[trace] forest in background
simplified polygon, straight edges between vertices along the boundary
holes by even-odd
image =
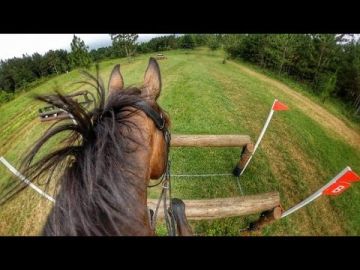
[[[14,98],[17,92],[25,91],[29,87],[41,82],[45,79],[55,75],[65,73],[76,68],[88,68],[93,64],[103,60],[124,57],[128,57],[129,61],[138,54],[156,52],[177,49],[192,49],[199,46],[207,46],[212,50],[222,49],[226,52],[227,58],[236,59],[252,63],[279,75],[287,76],[305,85],[324,102],[330,97],[336,98],[347,105],[348,113],[356,117],[360,117],[360,43],[354,35],[334,34],[197,34],[171,35],[154,38],[147,42],[137,43],[138,34],[112,34],[112,46],[90,50],[80,38],[74,35],[70,52],[63,50],[51,50],[43,55],[37,53],[0,61],[0,105]]]

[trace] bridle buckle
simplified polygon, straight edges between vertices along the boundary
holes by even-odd
[[[162,111],[160,114],[160,118],[162,121],[161,126],[158,128],[161,130],[163,130],[165,126],[165,120],[163,116],[163,115]]]

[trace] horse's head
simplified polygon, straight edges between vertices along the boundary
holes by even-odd
[[[159,67],[155,59],[150,58],[142,87],[125,87],[119,64],[115,67],[110,75],[107,99],[104,85],[97,69],[97,77],[85,72],[91,80],[86,83],[95,87],[98,96],[91,111],[87,111],[77,102],[59,93],[49,96],[38,96],[38,100],[44,101],[68,113],[73,121],[62,119],[52,126],[35,144],[23,162],[22,171],[31,181],[42,178],[48,186],[55,187],[56,202],[47,220],[43,233],[47,235],[150,235],[154,233],[150,225],[149,214],[147,207],[147,188],[150,178],[158,178],[166,171],[169,140],[168,132],[169,118],[157,103],[161,90],[161,77]],[[54,149],[41,158],[34,158],[44,144],[60,133],[64,136],[61,144],[52,144]],[[19,185],[11,191],[11,197],[25,187]],[[48,185],[55,180],[56,185]]]
[[[147,179],[155,179],[160,177],[165,171],[168,157],[168,147],[169,139],[167,129],[169,125],[169,119],[157,103],[157,101],[161,93],[162,84],[160,71],[158,63],[154,58],[150,58],[148,66],[145,72],[144,81],[143,85],[138,88],[131,88],[131,91],[137,90],[142,100],[136,103],[133,108],[129,108],[130,111],[138,111],[132,118],[132,121],[139,127],[143,129],[142,134],[134,134],[134,136],[144,136],[149,138],[149,150],[150,156],[143,156],[142,159],[149,159],[149,169],[146,176]],[[111,74],[109,80],[109,104],[118,95],[122,96],[123,92],[130,90],[124,87],[124,80],[120,70],[120,65],[116,65]],[[142,141],[144,138],[140,138]]]

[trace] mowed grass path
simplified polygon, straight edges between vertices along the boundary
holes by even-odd
[[[356,144],[356,140],[349,142],[348,134],[343,134],[330,122],[322,123],[317,115],[310,113],[299,100],[299,96],[291,89],[284,90],[284,84],[278,84],[262,75],[250,70],[239,63],[232,61],[222,64],[223,56],[221,52],[211,52],[202,48],[190,52],[178,51],[167,52],[168,60],[159,61],[163,80],[163,90],[159,102],[172,118],[172,132],[186,134],[249,134],[255,142],[265,121],[274,98],[278,98],[290,107],[290,111],[275,114],[261,145],[246,172],[242,177],[241,184],[246,195],[279,190],[283,207],[287,209],[319,188],[346,166],[351,166],[355,171],[360,172],[360,151]],[[340,197],[322,197],[312,204],[290,216],[265,228],[259,235],[360,235],[360,185],[355,185]],[[37,117],[37,109],[42,105],[30,100],[33,93],[47,93],[57,85],[67,92],[72,92],[80,86],[70,84],[80,79],[78,70],[52,79],[0,108],[0,154],[6,157],[11,163],[18,165],[21,156],[30,144],[34,142],[49,125],[40,123]],[[28,190],[18,198],[0,209],[0,235],[38,235],[51,205],[32,191]],[[240,149],[228,148],[179,148],[171,150],[172,174],[230,173],[239,157]],[[174,177],[172,181],[173,195],[184,199],[193,199],[240,196],[234,177],[184,178]],[[258,217],[258,215],[206,221],[190,222],[198,235],[239,235],[239,230]],[[113,64],[120,63],[126,85],[141,83],[149,55],[142,55],[129,64],[123,59],[108,61],[101,63],[101,73],[106,83]],[[10,181],[17,181],[0,165],[0,190]],[[150,196],[155,198],[159,190],[149,190]],[[159,233],[163,234],[163,227],[159,227]]]

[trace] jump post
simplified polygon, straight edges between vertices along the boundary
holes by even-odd
[[[266,226],[274,222],[275,221],[280,219],[283,212],[283,210],[281,206],[279,205],[273,208],[274,209],[267,210],[261,213],[260,217],[257,221],[250,223],[250,225],[248,229],[248,231],[258,231],[262,229]]]
[[[203,200],[184,200],[185,208],[185,215],[188,220],[201,220],[240,216],[254,214],[261,212],[260,219],[250,225],[251,230],[260,230],[266,225],[281,217],[280,197],[278,192],[260,194],[229,198],[222,198]],[[240,158],[233,171],[234,176],[240,176],[241,173],[248,161],[254,151],[254,144],[251,140],[250,136],[246,135],[180,135],[174,134],[171,139],[171,147],[241,147]],[[152,208],[156,207],[156,200],[148,199],[148,206]],[[159,212],[159,218],[164,218],[164,212]]]

